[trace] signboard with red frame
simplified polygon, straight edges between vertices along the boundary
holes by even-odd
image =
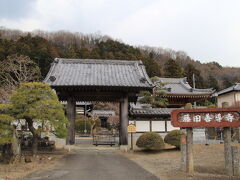
[[[189,109],[173,110],[171,114],[171,124],[175,127],[240,127],[240,108],[229,108],[225,109],[219,108],[212,109]]]

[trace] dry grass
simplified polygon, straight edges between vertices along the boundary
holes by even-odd
[[[181,152],[175,149],[171,149],[171,148],[153,152],[149,151],[143,151],[137,150],[133,153],[125,153],[124,155],[155,175],[161,178],[161,180],[183,180],[187,179],[200,180],[230,180],[240,179],[240,177],[235,177],[231,178],[225,175],[226,173],[224,166],[224,144],[212,144],[208,146],[202,145],[194,145],[194,168],[195,172],[193,177],[189,177],[182,171],[180,166],[181,160]]]
[[[49,154],[40,154],[35,157],[31,156],[27,156],[33,161],[29,163],[21,162],[15,162],[12,164],[0,164],[0,179],[9,180],[15,180],[19,178],[21,178],[27,175],[36,171],[52,167],[58,164],[58,160],[63,157],[66,153],[66,151],[62,150]]]

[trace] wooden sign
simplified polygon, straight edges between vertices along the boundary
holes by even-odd
[[[128,128],[128,133],[136,133],[136,126],[133,124],[129,124],[127,130]]]
[[[240,109],[238,108],[228,108],[226,109],[216,108],[214,109],[189,109],[173,110],[171,114],[171,124],[175,127],[240,127]]]

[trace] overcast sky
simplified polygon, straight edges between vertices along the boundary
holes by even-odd
[[[144,45],[168,48],[184,51],[193,58],[202,62],[216,61],[225,66],[236,66],[240,67],[240,0],[0,0],[0,25],[5,27],[30,31],[38,29],[49,31],[66,30],[74,32],[91,33],[101,32],[101,34],[110,36],[115,39],[120,39],[124,42],[133,45]]]

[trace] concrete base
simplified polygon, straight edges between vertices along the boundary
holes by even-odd
[[[129,145],[120,145],[119,147],[120,151],[125,152],[127,152],[131,149],[127,146]]]

